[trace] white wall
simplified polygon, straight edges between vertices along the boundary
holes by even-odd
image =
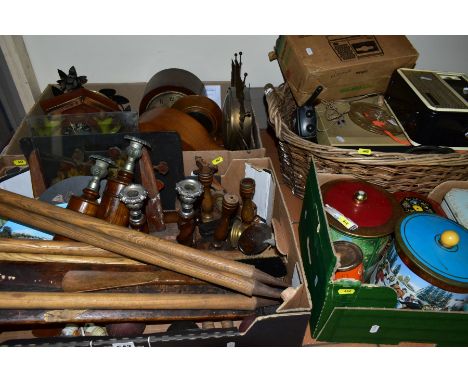
[[[171,67],[178,67],[191,71],[204,81],[230,80],[230,62],[234,52],[243,51],[243,70],[248,72],[248,81],[252,86],[260,87],[269,82],[277,85],[284,81],[276,61],[268,62],[268,52],[272,50],[277,36],[256,36],[23,36],[41,89],[58,79],[57,68],[67,71],[70,66],[75,65],[79,75],[87,75],[89,82],[146,82],[157,71]],[[468,36],[431,36],[407,36],[421,55],[416,67],[427,69],[468,73]]]
[[[276,36],[23,36],[40,86],[42,89],[49,83],[54,83],[58,79],[57,68],[67,71],[70,66],[75,65],[78,73],[87,76],[89,82],[146,82],[158,71],[166,68],[177,67],[191,71],[204,81],[230,81],[231,59],[238,50],[243,52],[243,71],[248,73],[247,81],[253,86],[262,86],[268,82],[278,84],[282,82],[282,76],[276,61],[269,63],[268,54],[274,47]]]
[[[413,36],[407,36],[420,55],[417,64],[417,68],[424,69],[468,73],[468,35],[458,36],[448,36],[450,35],[438,36],[417,35]]]

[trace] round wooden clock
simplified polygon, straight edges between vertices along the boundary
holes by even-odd
[[[147,111],[155,108],[170,107],[179,99],[187,95],[206,95],[206,91],[204,85],[200,79],[191,72],[177,68],[171,68],[160,71],[153,76],[146,85],[143,97],[140,103],[139,111],[140,115]]]
[[[190,96],[185,96],[177,100],[172,106],[172,108],[182,111],[194,118],[203,125],[210,135],[216,140],[221,139],[221,128],[223,115],[222,111],[216,102],[205,96],[195,95],[188,95]]]

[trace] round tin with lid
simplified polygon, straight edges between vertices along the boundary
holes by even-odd
[[[367,281],[375,267],[385,254],[390,246],[395,222],[401,214],[397,203],[391,194],[381,187],[364,181],[356,180],[335,180],[322,185],[321,190],[331,234],[332,241],[349,241],[357,245],[363,251],[364,281]]]
[[[393,194],[404,214],[419,213],[431,213],[446,217],[445,213],[437,202],[428,198],[427,198],[420,194],[415,192],[397,192]]]
[[[363,264],[362,266],[363,255],[361,249],[355,244],[351,242],[345,241],[338,241],[333,243],[334,250],[339,260],[339,266],[335,273],[334,280],[346,278],[350,279],[354,279],[363,282]]]
[[[396,245],[399,255],[403,261],[412,271],[432,284],[449,291],[460,293],[468,293],[468,231],[454,221],[430,214],[417,214],[408,216],[399,222],[395,234]]]
[[[463,310],[468,300],[468,232],[465,228],[453,221],[433,214],[420,213],[409,215],[399,221],[395,231],[395,245],[374,277],[375,284],[390,286],[397,292],[398,302],[398,307],[431,310]]]

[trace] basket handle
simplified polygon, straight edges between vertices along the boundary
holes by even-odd
[[[282,118],[280,110],[280,106],[284,103],[283,97],[279,93],[271,84],[267,84],[264,88],[266,100],[268,108],[268,119],[270,123],[274,128],[275,134],[278,139],[281,139],[281,133],[283,128],[289,128],[284,122]]]

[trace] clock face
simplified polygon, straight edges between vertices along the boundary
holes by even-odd
[[[180,92],[171,91],[167,91],[169,92],[164,92],[157,95],[151,99],[146,108],[146,110],[149,110],[155,108],[169,108],[179,99],[187,95]]]

